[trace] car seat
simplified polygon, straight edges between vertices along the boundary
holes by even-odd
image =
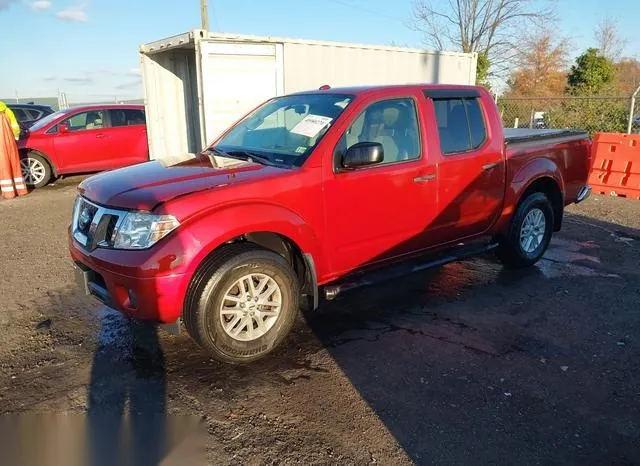
[[[86,129],[99,129],[103,128],[102,112],[89,112],[87,115],[87,120]]]

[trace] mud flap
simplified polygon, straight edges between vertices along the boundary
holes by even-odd
[[[180,317],[175,323],[167,324],[160,324],[159,327],[160,328],[166,332],[172,335],[181,335],[182,320]]]

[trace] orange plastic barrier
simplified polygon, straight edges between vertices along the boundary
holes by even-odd
[[[640,135],[633,135],[614,133],[596,133],[593,138],[592,152],[591,156],[592,166],[589,178],[589,182],[594,193],[605,194],[622,197],[640,199]]]

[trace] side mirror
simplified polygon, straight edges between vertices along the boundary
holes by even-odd
[[[360,142],[350,147],[343,157],[342,164],[343,168],[348,169],[352,169],[377,164],[383,162],[384,158],[384,150],[382,144],[375,142]]]
[[[62,122],[58,124],[58,132],[61,134],[68,133],[69,131],[69,126],[67,122]]]

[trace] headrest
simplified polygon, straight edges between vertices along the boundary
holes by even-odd
[[[390,127],[394,126],[397,122],[400,116],[400,110],[395,107],[386,107],[383,113],[383,121],[385,126]]]

